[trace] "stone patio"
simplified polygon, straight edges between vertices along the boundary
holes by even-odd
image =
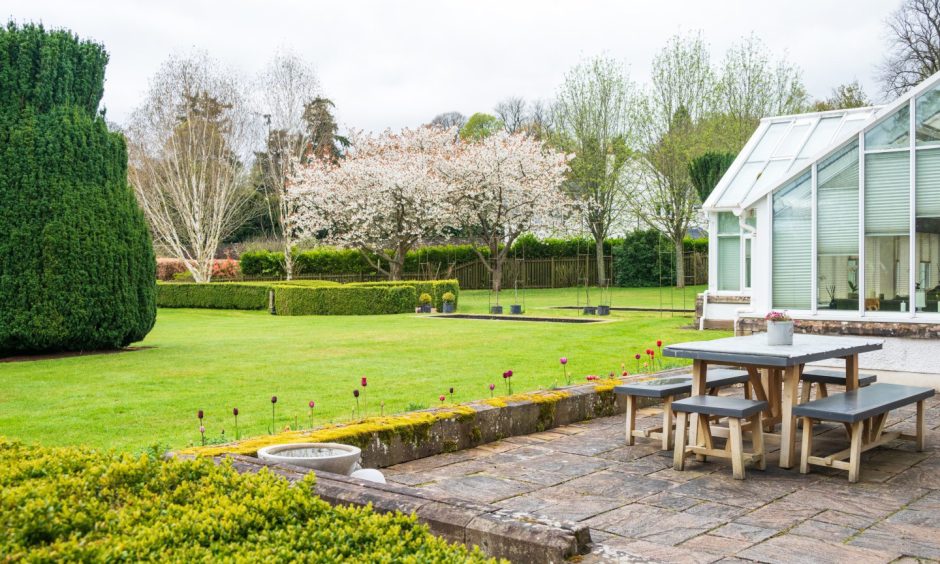
[[[762,472],[748,468],[746,481],[733,481],[728,461],[718,460],[699,463],[691,459],[683,473],[672,470],[672,452],[662,452],[654,442],[637,439],[636,446],[625,446],[623,416],[608,417],[505,440],[471,449],[417,460],[384,469],[389,482],[421,488],[448,497],[488,503],[553,519],[582,522],[591,527],[594,551],[580,562],[715,562],[752,561],[790,563],[832,561],[885,562],[908,559],[940,560],[940,395],[927,401],[928,449],[916,453],[911,443],[901,441],[863,454],[861,483],[849,485],[845,472],[815,468],[809,476],[777,467],[778,441],[769,438],[768,470]],[[843,427],[818,425],[815,449],[831,451],[848,446]],[[888,426],[914,432],[913,406],[893,412]],[[660,421],[657,409],[644,409],[638,421],[638,428],[655,427]]]

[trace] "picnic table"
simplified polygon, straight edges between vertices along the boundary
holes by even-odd
[[[754,397],[759,400],[768,401],[770,412],[768,419],[771,423],[781,422],[779,467],[788,468],[794,466],[795,454],[796,419],[792,413],[793,408],[798,402],[797,395],[799,380],[806,363],[839,358],[845,359],[846,391],[858,389],[859,354],[884,348],[882,340],[862,337],[843,337],[795,334],[792,345],[768,345],[765,334],[675,344],[664,347],[663,356],[693,359],[692,395],[704,395],[708,365],[737,366],[747,370]],[[692,444],[699,444],[701,437],[692,437]],[[694,434],[696,427],[694,420],[691,428]],[[779,389],[782,379],[782,395]]]

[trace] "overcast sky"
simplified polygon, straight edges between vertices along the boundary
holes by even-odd
[[[899,5],[895,0],[812,0],[762,1],[640,0],[551,2],[546,0],[394,1],[185,0],[95,2],[83,0],[4,0],[0,14],[18,22],[39,21],[51,27],[68,27],[82,37],[101,41],[110,53],[104,101],[110,119],[121,123],[142,97],[149,78],[169,55],[200,47],[246,76],[258,71],[278,48],[290,49],[316,66],[324,94],[334,101],[341,127],[371,130],[420,125],[443,111],[456,110],[468,115],[478,111],[490,111],[496,102],[509,95],[551,99],[566,70],[583,57],[604,53],[624,61],[634,81],[647,82],[651,58],[675,33],[701,30],[712,51],[713,62],[718,62],[727,47],[753,31],[774,51],[799,66],[812,97],[825,97],[836,84],[858,79],[870,95],[877,95],[876,68],[884,56],[884,19]]]

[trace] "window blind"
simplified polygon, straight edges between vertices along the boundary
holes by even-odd
[[[811,308],[812,294],[812,256],[812,199],[811,176],[805,175],[776,192],[773,197],[773,214],[772,237],[773,242],[772,289],[772,304],[774,308],[807,310]]]
[[[858,224],[859,189],[858,148],[853,146],[842,154],[838,155],[819,166],[817,176],[817,251],[819,255],[853,255],[858,254],[859,243]]]
[[[923,218],[940,217],[940,149],[934,150],[921,150],[916,153],[915,171],[916,217]]]
[[[910,174],[909,151],[887,153],[866,154],[865,161],[865,233],[871,236],[901,236],[909,234],[910,224]]]
[[[740,291],[740,237],[736,236],[720,236],[718,240],[718,289],[722,291]]]

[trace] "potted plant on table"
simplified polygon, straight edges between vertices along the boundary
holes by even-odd
[[[431,313],[431,306],[432,298],[430,294],[426,293],[422,293],[419,297],[420,308],[422,313]]]
[[[451,292],[445,292],[442,296],[442,305],[443,313],[447,314],[455,312],[455,295]]]
[[[765,316],[767,324],[767,337],[768,345],[793,345],[794,322],[786,312],[772,311]]]

